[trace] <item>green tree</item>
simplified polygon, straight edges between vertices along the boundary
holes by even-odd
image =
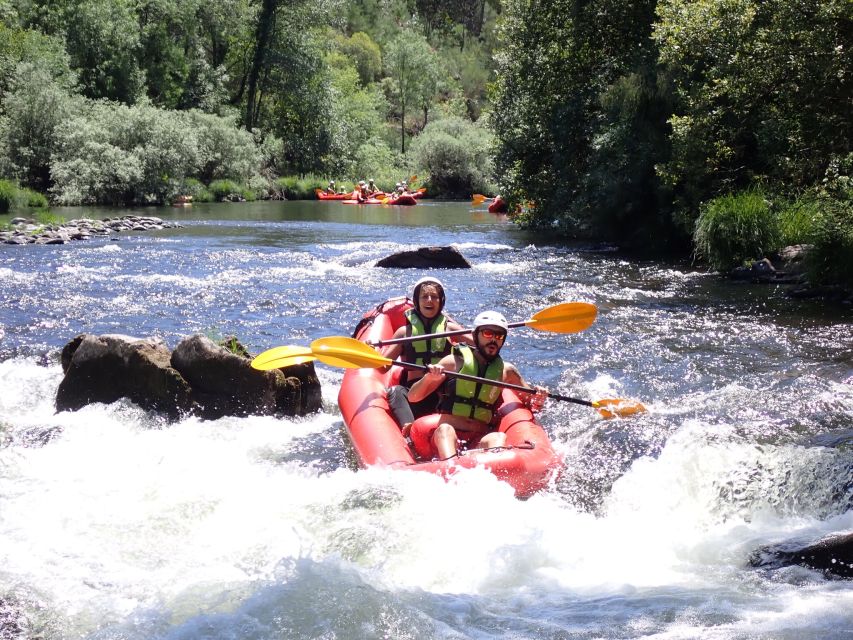
[[[54,78],[47,68],[28,62],[22,62],[16,68],[12,85],[4,98],[5,123],[3,141],[7,151],[7,171],[25,186],[41,191],[47,190],[51,183],[51,162],[58,143],[56,133],[56,128],[76,111],[78,101],[70,95],[62,80]]]
[[[440,61],[437,54],[430,46],[424,37],[407,29],[388,45],[385,56],[385,62],[393,104],[397,108],[400,120],[401,140],[401,152],[405,155],[406,118],[408,109],[413,107],[422,108],[427,112],[429,107],[424,108],[424,104],[431,101],[437,90],[437,79],[440,74]]]
[[[379,47],[365,32],[357,32],[348,38],[342,35],[338,36],[337,45],[339,50],[353,61],[362,84],[366,85],[377,80],[382,70],[381,52]]]
[[[691,227],[703,200],[762,181],[774,190],[802,189],[821,180],[830,164],[850,152],[853,135],[851,69],[853,65],[853,5],[847,0],[700,0],[663,0],[658,7],[659,17],[654,36],[675,87],[678,102],[671,118],[673,157],[659,168],[662,176],[673,189],[686,227]]]
[[[424,168],[428,172],[430,192],[437,195],[466,198],[472,193],[480,191],[491,191],[493,187],[491,171],[492,165],[490,154],[492,143],[492,136],[488,130],[463,118],[450,117],[431,122],[413,142],[411,152],[415,165],[419,171]]]
[[[650,0],[638,3],[625,0],[557,0],[549,3],[509,0],[504,5],[504,19],[499,33],[501,46],[497,54],[498,79],[495,83],[493,121],[497,139],[496,174],[500,177],[501,191],[513,203],[533,200],[536,205],[522,222],[529,225],[550,227],[556,219],[566,235],[619,235],[620,229],[641,227],[644,220],[657,215],[654,164],[665,159],[658,144],[663,137],[666,115],[660,103],[667,93],[660,88],[655,68],[656,52],[649,44],[655,4]],[[628,225],[614,224],[629,216]]]
[[[71,59],[72,67],[78,71],[81,93],[90,98],[105,98],[133,105],[144,93],[145,79],[139,63],[141,51],[140,33],[137,17],[129,0],[84,0],[69,5],[65,13],[66,22],[64,30],[67,50]]]

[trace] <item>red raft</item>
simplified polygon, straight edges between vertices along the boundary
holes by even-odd
[[[493,202],[488,205],[488,211],[491,213],[507,213],[508,209],[507,203],[499,195],[494,198]]]
[[[429,472],[448,478],[461,469],[483,467],[512,486],[517,497],[525,498],[544,488],[558,476],[563,467],[563,460],[555,451],[547,434],[513,390],[503,389],[502,403],[498,409],[499,430],[507,434],[506,446],[497,449],[460,451],[458,456],[445,461],[417,459],[407,443],[390,411],[385,389],[397,383],[403,367],[392,366],[385,371],[378,369],[346,369],[338,399],[348,435],[361,467],[378,466]],[[390,339],[396,328],[405,323],[404,312],[413,306],[406,297],[389,300],[365,315],[356,329],[355,337],[363,341]],[[428,421],[438,418],[433,415],[418,419]]]
[[[386,204],[395,205],[409,206],[417,204],[416,197],[414,194],[402,194],[396,197],[391,197]]]

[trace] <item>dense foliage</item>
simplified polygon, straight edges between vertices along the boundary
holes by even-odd
[[[0,0],[0,179],[47,194],[56,202],[161,203],[181,192],[203,198],[301,196],[332,178],[348,185],[371,176],[383,188],[416,174],[435,196],[468,197],[473,190],[508,197],[518,223],[565,236],[609,239],[638,248],[699,256],[719,266],[797,242],[815,245],[814,276],[824,280],[846,271],[836,251],[848,247],[853,128],[853,3],[846,0],[201,0]],[[734,243],[716,228],[746,234]],[[769,205],[758,216],[756,193]]]
[[[482,114],[491,69],[489,39],[477,37],[496,15],[484,2],[432,4],[394,0],[349,2],[345,0],[92,0],[0,0],[0,176],[49,194],[58,204],[164,202],[178,192],[217,195],[210,181],[227,179],[240,186],[240,193],[280,192],[279,176],[330,176],[351,181],[371,175],[388,186],[417,171],[407,148],[428,123],[450,114]],[[433,21],[432,10],[441,11],[441,20]]]
[[[846,0],[671,0],[632,2],[619,0],[505,0],[494,99],[494,122],[497,139],[496,167],[506,193],[514,203],[529,203],[519,220],[524,225],[561,229],[565,235],[608,238],[659,251],[663,248],[688,249],[690,239],[700,242],[696,252],[719,265],[775,251],[782,240],[803,242],[841,236],[837,211],[850,211],[850,191],[826,189],[819,199],[806,196],[840,175],[849,179],[853,136],[853,76],[853,4]],[[807,201],[823,208],[807,223],[795,217]],[[756,186],[774,206],[757,216]],[[731,247],[723,227],[744,235]],[[746,219],[757,221],[757,227],[740,224]]]

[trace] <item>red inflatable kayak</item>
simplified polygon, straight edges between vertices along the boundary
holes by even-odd
[[[414,194],[403,194],[396,197],[392,197],[388,200],[387,204],[396,205],[409,206],[417,204]]]
[[[493,201],[493,202],[489,204],[488,209],[489,213],[506,213],[508,210],[508,206],[506,202],[498,196],[496,196]]]
[[[351,199],[353,196],[353,192],[346,193],[340,194],[330,194],[319,188],[315,189],[315,193],[318,199],[323,200],[342,200]]]
[[[512,486],[517,497],[527,497],[549,485],[563,469],[563,460],[555,451],[547,434],[512,390],[504,389],[498,413],[501,417],[498,428],[507,434],[506,447],[493,450],[478,449],[460,452],[458,456],[445,461],[416,459],[391,414],[386,395],[386,388],[398,382],[402,367],[388,367],[386,372],[379,369],[347,369],[344,375],[338,399],[348,435],[359,463],[363,468],[374,465],[432,473],[448,478],[463,468],[483,467]],[[404,312],[412,306],[407,297],[389,300],[365,315],[356,328],[355,337],[363,341],[390,339],[396,329],[405,322]],[[426,416],[418,420],[434,420],[436,416]]]

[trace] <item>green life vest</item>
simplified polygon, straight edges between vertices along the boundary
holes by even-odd
[[[441,404],[440,411],[478,420],[488,424],[492,419],[501,395],[500,387],[457,378],[449,378],[445,387],[446,393]],[[458,373],[475,376],[497,381],[503,381],[504,361],[498,356],[492,362],[481,365],[475,357],[472,347],[466,345],[456,345],[454,349],[454,354],[463,358],[463,364]]]
[[[425,365],[437,363],[441,358],[450,353],[451,344],[447,337],[419,340],[403,343],[403,360],[414,364]],[[423,319],[413,308],[405,312],[407,322],[406,337],[418,336],[436,333],[442,333],[446,331],[447,317],[440,313],[432,320],[429,327],[425,326]]]

